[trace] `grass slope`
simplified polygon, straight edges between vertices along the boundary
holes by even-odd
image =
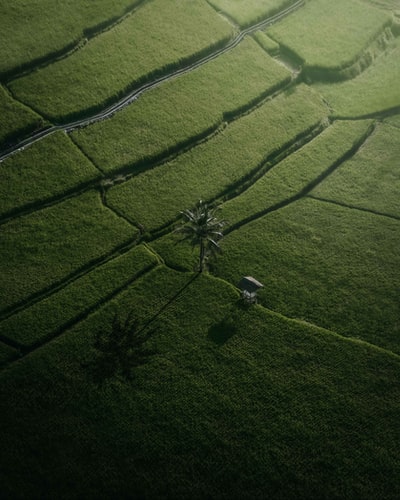
[[[63,132],[57,132],[3,161],[0,165],[0,173],[2,181],[0,185],[0,215],[3,216],[28,206],[36,205],[76,189],[81,185],[100,178],[101,174],[93,165],[79,150]]]
[[[45,123],[41,117],[25,106],[14,100],[0,84],[0,148],[5,149],[10,143],[14,142],[17,138],[35,130],[36,129],[42,127]]]
[[[237,0],[233,2],[230,0],[210,0],[210,4],[214,6],[217,9],[225,13],[238,24],[243,27],[249,26],[278,12],[294,2],[291,0]]]
[[[400,130],[389,125],[381,125],[365,145],[352,159],[345,163],[338,169],[324,182],[313,190],[312,194],[318,197],[353,206],[394,216],[400,219],[400,170],[399,166],[400,148]]]
[[[310,185],[330,170],[340,159],[344,157],[358,144],[363,140],[371,125],[371,121],[362,121],[358,122],[336,122],[325,130],[309,143],[279,163],[242,194],[223,204],[223,217],[232,225],[263,211],[275,205],[298,195]]]
[[[73,133],[73,137],[90,157],[104,170],[109,172],[129,165],[148,164],[149,160],[176,150],[189,141],[205,135],[219,126],[225,118],[251,105],[252,102],[282,85],[290,79],[290,74],[265,53],[251,38],[246,37],[237,47],[193,71],[166,83],[141,96],[138,100],[108,120],[97,123]]]
[[[371,43],[383,32],[384,28],[391,24],[392,18],[390,14],[354,0],[337,0],[333,2],[329,0],[307,1],[304,7],[286,18],[281,22],[268,28],[267,33],[281,45],[288,48],[304,61],[307,72],[311,76],[325,79],[324,76],[334,77],[338,71],[351,65],[356,62]]]
[[[11,221],[1,226],[2,240],[0,266],[1,282],[0,286],[1,294],[0,309],[4,310],[53,285],[71,274],[113,251],[118,246],[133,239],[137,230],[103,206],[98,193],[91,191],[80,196],[69,199],[59,204]]]
[[[221,19],[205,1],[199,0],[184,2],[177,0],[155,0],[147,3],[133,15],[127,18],[120,24],[90,41],[83,47],[65,59],[56,62],[27,76],[13,81],[10,85],[11,90],[18,98],[52,119],[60,120],[72,115],[78,115],[93,109],[99,109],[108,102],[114,101],[125,92],[139,83],[193,58],[197,54],[207,51],[232,35],[233,31],[232,27]]]
[[[189,276],[160,268],[151,273],[110,304],[65,335],[15,364],[0,375],[2,460],[1,480],[3,493],[8,497],[25,496],[47,498],[222,498],[262,499],[266,495],[275,499],[345,498],[394,499],[400,494],[397,478],[400,472],[399,453],[399,359],[359,342],[350,342],[310,326],[291,321],[258,307],[243,309],[237,305],[237,294],[222,281],[202,276],[188,284]],[[135,370],[132,383],[116,378],[99,386],[92,380],[89,363],[94,360],[93,337],[98,330],[108,329],[115,310],[124,312],[134,304],[139,317],[151,317],[166,300],[186,286],[185,291],[151,324],[155,331],[148,345],[157,352]]]
[[[333,110],[333,114],[337,116],[348,117],[364,116],[396,108],[400,106],[400,92],[398,87],[398,83],[400,79],[400,66],[398,63],[400,56],[400,38],[396,38],[389,46],[386,52],[376,59],[372,65],[354,79],[344,82],[339,82],[335,84],[325,84],[321,83],[315,84],[315,88],[326,98]]]
[[[266,286],[259,295],[263,304],[290,317],[306,320],[350,337],[357,337],[400,354],[400,332],[398,294],[400,283],[400,256],[398,250],[400,242],[400,221],[309,199],[304,199],[259,219],[226,236],[223,243],[223,254],[215,261],[215,273],[235,284],[244,275],[252,275]]]
[[[304,86],[299,86],[267,102],[247,115],[233,122],[215,137],[183,154],[172,161],[135,177],[125,183],[110,189],[107,198],[110,205],[144,226],[145,230],[152,230],[175,219],[181,210],[191,207],[200,199],[212,199],[240,184],[252,171],[257,169],[266,161],[267,157],[285,148],[287,144],[295,141],[298,136],[316,126],[326,115],[326,107],[317,95]],[[154,204],[155,196],[158,202]]]
[[[114,0],[110,2],[106,0],[98,0],[95,4],[90,0],[68,0],[61,2],[55,2],[51,0],[15,0],[11,3],[0,2],[0,17],[2,21],[2,28],[0,32],[0,46],[8,48],[3,51],[0,60],[0,75],[10,73],[24,66],[30,65],[37,61],[66,50],[71,47],[90,33],[111,21],[123,15],[126,10],[138,4],[141,0]]]
[[[139,246],[130,251],[107,262],[69,284],[64,288],[41,301],[8,318],[0,323],[0,336],[4,338],[28,347],[42,342],[61,332],[68,325],[77,321],[99,305],[112,297],[117,291],[131,283],[141,275],[159,262],[145,247]]]

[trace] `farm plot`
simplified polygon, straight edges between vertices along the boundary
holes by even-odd
[[[385,118],[385,123],[387,123],[395,127],[400,128],[400,114],[398,114],[393,116],[392,116],[386,119]]]
[[[0,46],[7,49],[2,51],[0,61],[0,76],[15,71],[66,50],[70,49],[89,33],[97,30],[123,15],[125,11],[132,8],[142,0],[116,0],[112,2],[101,0],[94,2],[90,0],[69,0],[61,2],[55,2],[51,0],[13,0],[13,2],[0,2],[0,18],[2,22],[2,28],[0,32]]]
[[[381,125],[376,132],[356,155],[337,169],[331,176],[313,190],[311,194],[316,197],[371,211],[389,215],[400,220],[400,166],[399,162],[400,154],[400,130],[389,125]]]
[[[226,236],[223,243],[224,252],[215,262],[216,274],[236,284],[243,275],[253,275],[265,285],[260,297],[262,304],[285,315],[308,321],[350,337],[359,338],[400,354],[400,334],[398,293],[400,284],[400,255],[398,251],[400,243],[400,221],[309,199],[303,199],[253,222]]]
[[[31,110],[15,100],[5,91],[4,87],[0,85],[0,149],[5,148],[17,138],[43,126],[45,122],[42,118]]]
[[[246,37],[237,47],[195,70],[145,93],[140,99],[116,114],[111,119],[99,122],[73,133],[73,138],[93,160],[98,165],[105,171],[109,172],[129,166],[135,167],[137,163],[148,165],[149,161],[169,152],[178,150],[189,142],[206,135],[221,125],[224,119],[251,105],[255,101],[282,86],[290,80],[290,73],[271,58],[250,38]]]
[[[59,204],[11,221],[1,226],[1,236],[2,240],[0,266],[1,281],[0,288],[0,310],[6,311],[39,293],[50,288],[74,273],[98,261],[133,239],[136,233],[135,229],[122,219],[118,217],[102,205],[99,194],[91,191],[77,197],[69,199]]]
[[[41,301],[12,316],[0,323],[0,336],[27,347],[35,345],[51,338],[56,334],[63,331],[68,326],[86,315],[96,307],[113,297],[119,291],[131,283],[145,272],[149,270],[157,264],[157,259],[144,246],[139,246],[97,268]]]
[[[344,122],[336,122],[325,130],[309,143],[278,164],[242,194],[223,204],[223,216],[233,226],[244,219],[248,219],[272,207],[301,195],[303,191],[312,186],[313,182],[321,181],[325,175],[364,141],[366,135],[370,129],[371,121],[365,121],[353,122],[348,121]]]
[[[397,450],[398,437],[399,359],[359,342],[353,342],[311,326],[292,321],[258,307],[246,309],[237,306],[238,294],[226,282],[203,275],[188,284],[190,276],[160,267],[136,283],[113,301],[59,338],[21,360],[0,375],[0,400],[3,404],[1,433],[5,494],[11,498],[43,491],[51,498],[111,498],[123,491],[138,497],[161,498],[167,490],[175,498],[191,498],[196,484],[203,498],[236,498],[245,491],[249,498],[263,498],[267,490],[277,498],[341,498],[343,490],[351,498],[387,498],[399,494]],[[154,353],[134,370],[131,382],[118,377],[99,386],[90,369],[98,363],[93,346],[97,332],[109,331],[115,312],[123,318],[133,305],[140,318],[154,318],[166,299],[182,292],[148,328],[155,331],[145,346]],[[371,464],[379,463],[379,472],[371,482]]]
[[[156,0],[147,3],[133,15],[127,18],[117,26],[90,41],[83,47],[68,57],[34,73],[11,82],[10,88],[18,98],[52,119],[63,120],[72,115],[78,115],[101,107],[109,102],[114,101],[128,90],[156,75],[160,75],[170,69],[181,65],[210,50],[232,36],[233,28],[225,21],[203,0],[184,2],[177,0]]]
[[[395,11],[399,9],[399,5],[398,0],[363,0],[375,5],[380,8],[383,8],[389,10]]]
[[[226,233],[276,209],[289,203],[311,191],[314,184],[320,182],[349,155],[353,153],[360,146],[371,131],[371,121],[352,122],[348,121],[340,122],[338,121],[324,130],[321,134],[270,169],[267,164],[267,171],[264,175],[241,194],[226,202],[221,205],[221,216],[227,223]],[[177,246],[178,236],[168,234],[151,243],[154,249],[162,256],[166,263],[174,268],[194,270],[198,265],[198,257],[189,244],[182,242]]]
[[[293,0],[237,0],[233,2],[230,0],[210,0],[209,3],[219,10],[226,14],[239,25],[242,27],[246,27],[271,16],[296,2]]]
[[[269,157],[277,153],[317,126],[326,115],[327,109],[318,95],[305,86],[301,86],[265,103],[254,111],[234,122],[212,139],[194,148],[170,162],[132,178],[127,182],[112,188],[108,191],[107,200],[109,205],[151,231],[176,219],[179,211],[192,206],[200,199],[209,200],[222,195],[237,186],[266,162]]]
[[[327,84],[319,83],[315,84],[315,88],[326,98],[333,110],[333,115],[344,117],[348,117],[367,116],[400,107],[400,91],[399,87],[400,75],[400,38],[397,38],[388,46],[387,51],[374,61],[375,62],[361,74],[351,80],[334,84]]]
[[[30,147],[4,160],[0,165],[0,218],[29,206],[36,205],[60,196],[101,177],[101,173],[93,165],[79,150],[63,132],[58,132],[34,144]]]
[[[9,361],[17,357],[19,352],[15,349],[0,341],[0,368]]]
[[[390,28],[393,21],[391,14],[353,0],[321,0],[306,2],[304,7],[286,18],[281,22],[268,28],[267,34],[277,41],[282,47],[288,50],[302,60],[306,74],[313,80],[336,80],[352,77],[359,73],[371,60],[376,52],[380,52],[387,39],[393,38]]]

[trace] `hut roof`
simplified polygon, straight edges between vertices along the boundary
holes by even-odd
[[[263,285],[258,281],[254,278],[250,276],[244,276],[240,281],[238,285],[241,290],[244,290],[249,292],[252,293],[256,292],[258,289],[263,287]]]

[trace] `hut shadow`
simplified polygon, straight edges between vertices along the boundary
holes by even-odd
[[[235,323],[234,316],[234,312],[232,309],[231,314],[226,315],[221,321],[211,326],[208,331],[208,338],[218,346],[222,346],[238,333],[238,328]]]

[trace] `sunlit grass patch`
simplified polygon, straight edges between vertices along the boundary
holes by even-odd
[[[322,198],[349,205],[394,216],[400,218],[400,129],[387,125],[381,125],[358,153],[352,158],[346,162],[322,183],[313,190],[311,194]]]
[[[181,210],[190,207],[200,199],[209,200],[238,186],[254,170],[263,165],[269,155],[279,152],[306,132],[317,126],[326,115],[326,108],[320,97],[305,86],[301,86],[265,103],[254,111],[234,122],[216,136],[172,161],[137,176],[125,183],[110,189],[107,196],[108,203],[119,211],[144,226],[145,230],[153,230],[175,219]]]
[[[101,174],[70,140],[64,133],[58,132],[34,144],[30,147],[6,159],[0,165],[0,174],[2,181],[0,185],[0,215],[4,215],[33,204],[38,204],[45,201],[77,188],[81,185],[100,178]]]
[[[126,222],[114,214],[103,206],[98,193],[91,191],[80,196],[69,199],[59,204],[11,221],[1,226],[1,248],[0,271],[2,278],[0,286],[0,309],[4,310],[55,284],[100,258],[105,256],[124,243],[133,239],[137,231]]]
[[[125,10],[132,7],[141,0],[116,0],[112,2],[105,0],[98,0],[94,2],[87,0],[71,0],[58,3],[51,0],[32,0],[28,2],[24,0],[13,0],[13,2],[0,2],[0,17],[2,21],[2,28],[0,32],[0,46],[8,49],[2,51],[0,62],[0,75],[15,71],[36,61],[70,48],[86,35],[85,33],[93,31],[124,14]]]
[[[362,57],[366,57],[367,48],[392,24],[392,16],[388,13],[353,0],[320,0],[306,2],[305,6],[280,22],[267,29],[267,33],[282,46],[288,48],[304,61],[306,73],[313,78],[322,79],[334,79],[347,78],[352,75],[344,73],[340,77],[340,71],[345,70],[355,63]],[[391,36],[389,30],[386,36]]]
[[[293,0],[223,0],[210,0],[210,3],[220,10],[225,13],[238,24],[243,27],[253,24],[274,14],[294,3]]]
[[[322,179],[335,164],[340,161],[356,147],[361,144],[364,138],[370,129],[371,121],[352,122],[335,122],[314,139],[275,166],[247,190],[242,194],[225,203],[223,207],[224,218],[229,221],[229,226],[241,221],[298,195],[305,189],[319,178]]]
[[[353,79],[348,81],[331,84],[327,84],[319,83],[314,86],[327,100],[332,108],[335,115],[345,117],[364,116],[396,108],[400,106],[400,90],[399,86],[400,78],[400,38],[396,38],[389,46],[386,52],[376,59],[373,64],[362,73]]]
[[[130,88],[135,86],[187,61],[221,43],[233,34],[233,28],[226,22],[203,0],[194,0],[189,2],[177,0],[156,0],[147,3],[135,13],[112,29],[91,40],[83,47],[69,56],[29,75],[13,81],[10,86],[17,98],[33,107],[52,119],[63,120],[68,116],[81,114],[88,111],[101,108],[108,102],[115,101]]]
[[[224,119],[249,106],[254,101],[291,80],[289,72],[274,61],[250,38],[246,38],[237,47],[193,71],[170,81],[144,94],[136,101],[110,119],[92,125],[74,132],[73,137],[98,165],[110,172],[119,168],[146,162],[160,155],[177,150],[189,141],[206,134],[221,125]]]

